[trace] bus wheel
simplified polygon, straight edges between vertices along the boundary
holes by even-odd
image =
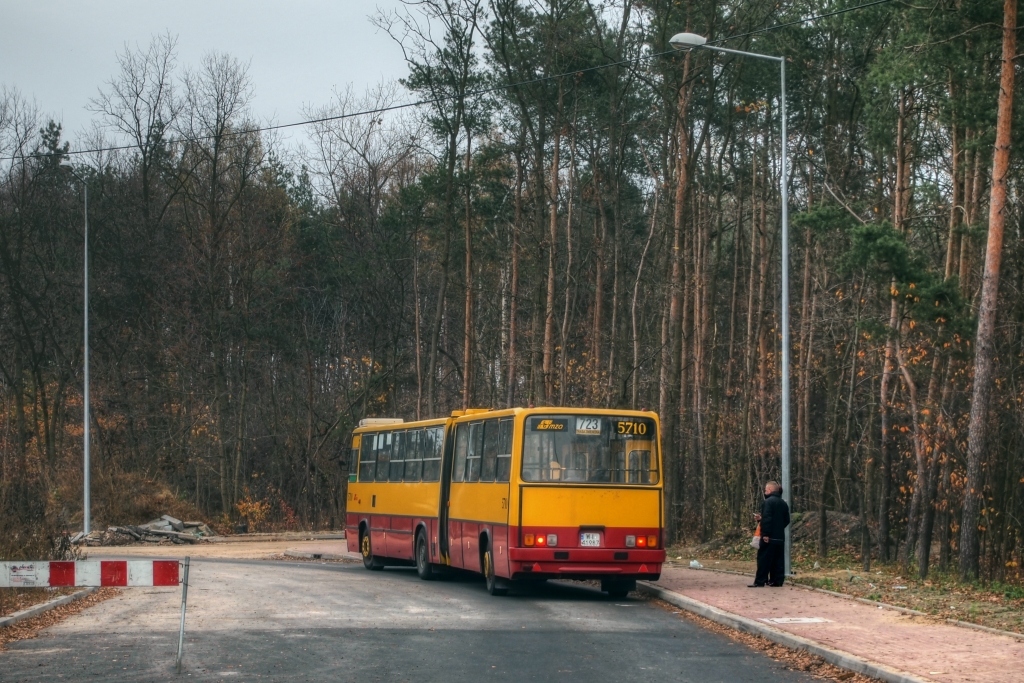
[[[636,584],[635,580],[602,580],[601,588],[603,592],[606,592],[611,599],[625,599],[630,591],[636,590]]]
[[[494,596],[502,596],[507,594],[508,590],[507,584],[505,580],[496,576],[492,549],[487,549],[484,555],[484,574],[488,593]]]
[[[417,534],[415,553],[417,574],[421,580],[432,580],[434,576],[433,568],[430,562],[428,543],[425,535],[422,531]]]
[[[371,542],[368,530],[361,535],[360,547],[363,563],[365,568],[371,570],[382,570],[383,564],[378,558],[373,555]]]

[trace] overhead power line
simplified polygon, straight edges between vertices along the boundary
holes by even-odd
[[[852,11],[859,10],[878,5],[887,4],[893,0],[873,0],[873,1],[852,7],[825,13],[806,18],[762,28],[714,41],[710,41],[709,44],[717,44],[738,39],[803,24],[807,22],[830,17],[844,14]]]
[[[442,96],[383,107],[294,122],[257,127],[223,133],[220,137],[232,137],[280,130],[358,117],[384,113],[438,103],[453,99],[452,96]],[[631,64],[675,53],[674,49],[647,54],[641,56],[561,73],[544,76],[508,84],[501,84],[466,92],[465,99],[478,98],[492,93],[536,84],[552,80],[613,67]],[[769,32],[892,2],[894,0],[874,0],[867,3],[804,18],[710,41],[707,45],[718,45],[739,39]],[[62,152],[16,155],[0,158],[4,161],[55,156],[71,156],[137,149],[137,145],[128,144]],[[169,144],[207,141],[219,136],[209,135],[193,137],[181,137],[168,140]]]

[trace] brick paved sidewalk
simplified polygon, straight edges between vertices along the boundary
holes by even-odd
[[[786,618],[821,618],[829,621],[817,623],[787,623],[767,622],[773,627],[886,666],[939,682],[1024,682],[1024,640],[981,632],[829,595],[790,586],[779,588],[747,588],[753,577],[676,567],[665,567],[657,585],[728,612],[755,620]]]

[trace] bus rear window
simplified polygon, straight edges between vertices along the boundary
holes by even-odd
[[[657,432],[654,419],[620,416],[552,415],[527,417],[525,426],[522,474],[523,481],[542,482],[604,483],[646,485],[657,484],[660,477],[657,454]]]

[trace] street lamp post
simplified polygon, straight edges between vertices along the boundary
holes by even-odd
[[[787,504],[791,505],[790,383],[789,269],[788,190],[788,149],[786,97],[785,58],[706,45],[706,37],[691,33],[680,33],[673,36],[669,42],[672,47],[679,50],[701,48],[734,55],[757,58],[777,62],[780,67],[781,144],[782,148],[781,173],[781,258],[782,262],[781,309],[782,344],[781,363],[781,461],[783,497]],[[788,525],[785,531],[785,575],[791,574],[791,533]]]
[[[83,486],[84,490],[83,499],[83,530],[86,535],[91,532],[90,477],[90,416],[89,351],[89,269],[88,246],[88,183],[76,172],[70,163],[64,162],[60,165],[68,170],[82,184],[84,197],[84,271],[83,275],[84,287],[84,359],[83,422],[84,431],[83,438]]]

